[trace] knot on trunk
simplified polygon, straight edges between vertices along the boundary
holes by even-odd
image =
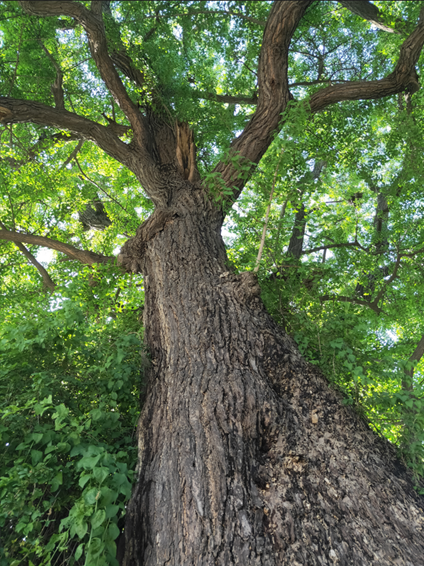
[[[259,297],[261,292],[260,285],[259,287],[257,276],[254,272],[244,272],[239,275],[235,281],[235,285],[236,291],[238,295],[243,302],[246,302]]]
[[[166,225],[172,222],[177,215],[173,209],[156,209],[154,213],[138,228],[135,236],[127,241],[122,248],[117,258],[118,263],[122,266],[124,270],[134,273],[144,273],[144,256],[147,246],[148,241],[153,239],[155,235],[162,231]]]
[[[7,108],[0,106],[0,123],[7,123],[8,119],[12,116],[12,112]]]

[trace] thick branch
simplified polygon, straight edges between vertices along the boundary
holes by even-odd
[[[70,258],[78,261],[81,263],[91,265],[98,263],[107,263],[114,260],[116,258],[101,255],[87,250],[80,250],[71,245],[51,239],[46,237],[10,231],[5,229],[0,229],[0,239],[17,243],[23,243],[50,248],[65,254]]]
[[[336,85],[325,88],[315,93],[310,100],[310,108],[313,113],[320,111],[332,104],[346,100],[375,99],[381,98],[402,92],[406,90],[412,93],[417,91],[419,88],[415,67],[421,52],[424,42],[424,9],[420,14],[420,22],[414,31],[404,42],[400,50],[399,58],[394,71],[384,78],[380,80],[370,81],[359,81]]]
[[[241,135],[232,142],[231,150],[233,154],[239,154],[242,159],[253,164],[257,164],[272,141],[272,137],[280,122],[281,114],[285,109],[290,98],[288,83],[288,52],[291,38],[311,0],[301,0],[298,1],[275,2],[272,7],[264,33],[258,68],[258,98],[257,109]],[[234,200],[237,198],[247,180],[246,175],[241,175],[237,164],[221,162],[216,166],[214,171],[220,173],[226,185],[234,191]]]
[[[92,56],[103,80],[117,103],[122,109],[130,122],[137,142],[140,146],[147,147],[148,136],[143,117],[136,106],[130,98],[108,54],[106,36],[101,13],[101,2],[96,2],[92,11],[86,9],[82,4],[71,1],[48,1],[42,0],[36,1],[20,0],[20,4],[27,13],[39,16],[68,16],[74,18],[86,31]]]
[[[258,95],[256,91],[252,96],[219,94],[193,90],[191,95],[195,98],[210,100],[222,103],[245,105],[256,105],[258,102]],[[292,83],[289,84],[289,88],[301,86],[313,86],[319,84],[329,84],[344,83],[351,84],[353,81],[343,80],[319,79],[321,80],[308,81],[304,81]]]

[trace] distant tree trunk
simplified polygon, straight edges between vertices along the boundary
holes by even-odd
[[[296,212],[292,234],[287,251],[287,255],[296,259],[300,258],[302,254],[304,237],[306,225],[305,211],[305,207],[303,203],[298,207],[298,209]]]
[[[307,221],[305,207],[304,203],[301,203],[295,214],[293,229],[287,251],[287,256],[298,259],[302,256],[306,225]],[[320,176],[326,164],[326,162],[322,160],[315,163],[313,171],[309,172],[303,177],[299,183],[300,187],[303,187],[299,190],[300,196],[302,198],[305,190],[310,184],[319,179]]]
[[[376,436],[354,412],[343,405],[342,400],[315,368],[304,361],[292,340],[274,323],[261,302],[254,274],[235,275],[229,269],[220,230],[221,218],[196,187],[185,180],[186,188],[180,190],[177,204],[155,212],[123,250],[124,257],[137,261],[146,277],[145,334],[152,360],[145,401],[138,428],[139,462],[133,495],[126,513],[124,566],[189,565],[307,565],[338,564],[419,565],[424,557],[424,535],[422,531],[423,501],[414,490],[410,474],[397,460],[393,449],[386,441]]]

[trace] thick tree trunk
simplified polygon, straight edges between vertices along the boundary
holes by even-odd
[[[315,368],[304,361],[292,340],[281,331],[265,311],[254,276],[248,272],[237,277],[229,271],[219,223],[212,215],[199,190],[182,195],[178,209],[157,210],[131,243],[133,256],[139,249],[140,265],[146,276],[145,326],[152,362],[145,401],[138,429],[139,461],[135,486],[126,517],[124,566],[189,565],[282,565],[365,564],[417,566],[424,563],[423,501],[414,491],[410,474],[395,457],[394,450],[387,442],[375,435],[355,413],[348,409]]]

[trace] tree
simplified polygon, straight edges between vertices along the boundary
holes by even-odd
[[[420,564],[423,551],[423,502],[393,446],[373,432],[312,363],[306,362],[294,341],[266,311],[252,261],[250,233],[234,231],[249,258],[247,271],[233,268],[220,233],[225,219],[248,215],[253,205],[263,206],[272,184],[263,248],[269,251],[260,277],[270,312],[277,289],[285,326],[294,332],[306,291],[317,290],[327,264],[327,290],[312,304],[343,303],[379,314],[406,261],[421,254],[420,229],[405,241],[401,219],[410,222],[402,198],[414,198],[408,183],[420,183],[423,174],[417,160],[421,119],[417,67],[424,42],[424,15],[418,3],[314,2],[307,0],[280,2],[88,2],[22,1],[1,3],[4,47],[0,109],[5,147],[2,157],[3,204],[0,237],[7,252],[13,244],[38,271],[47,290],[64,293],[83,263],[84,292],[72,281],[75,296],[95,295],[91,324],[98,322],[100,335],[112,345],[112,332],[100,326],[102,305],[109,304],[110,289],[125,271],[144,286],[143,325],[149,360],[137,432],[138,462],[123,532],[119,518],[129,477],[119,455],[113,458],[107,432],[116,419],[102,420],[105,403],[90,409],[96,376],[78,410],[103,424],[94,432],[103,444],[90,451],[82,441],[85,424],[51,398],[29,399],[27,409],[56,422],[47,448],[30,452],[36,466],[51,447],[60,444],[68,458],[82,456],[77,465],[84,502],[66,515],[64,503],[50,528],[62,559],[115,564],[114,552],[123,565],[190,564]],[[391,395],[393,412],[403,400],[414,468],[422,471],[422,392],[414,382],[410,364],[400,366],[404,388]],[[328,369],[331,357],[350,371],[341,388],[358,404],[376,385],[337,335],[322,345],[321,368]],[[370,195],[379,196],[367,228],[357,218],[340,230],[331,225],[331,215],[316,199],[332,183],[350,188],[343,205],[358,211],[367,185],[368,199],[362,210],[370,217]],[[48,343],[70,350],[82,376],[90,366],[90,357],[78,349],[85,341],[69,321],[80,316],[70,309],[64,333],[46,334]],[[18,352],[30,348],[32,362],[41,340],[16,334],[10,372],[17,371]],[[50,274],[35,256],[34,247],[43,246],[64,255]],[[360,338],[349,325],[360,315],[346,310],[337,318],[349,339]],[[357,287],[329,272],[338,263],[356,271]],[[7,518],[3,526],[30,535],[33,523]],[[313,360],[308,325],[296,339],[305,355]],[[19,445],[22,451],[46,440],[36,429]],[[71,468],[63,462],[45,485],[59,484]],[[67,555],[64,530],[81,541],[73,556]],[[387,155],[386,177],[396,169],[397,177],[389,188],[383,175],[374,175]],[[114,311],[135,304],[134,292],[121,304],[113,287]],[[314,253],[332,251],[335,261],[319,266]],[[276,219],[272,209],[274,189],[284,199]],[[289,205],[295,212],[292,233],[284,228]],[[331,308],[312,318],[324,330]],[[68,441],[59,435],[63,423],[75,428]],[[289,250],[269,264],[281,241]],[[16,264],[6,265],[9,283],[16,274]],[[26,558],[36,561],[38,546],[27,551]],[[278,183],[283,175],[289,191],[284,196]],[[110,359],[120,369],[123,353]],[[390,139],[385,120],[397,128]],[[348,250],[365,252],[359,262]],[[422,347],[418,346],[411,358],[419,361]],[[301,258],[312,253],[305,272]],[[137,382],[128,369],[128,388]],[[70,396],[81,385],[65,386]],[[362,403],[370,415],[376,404]],[[53,353],[47,367],[59,362]],[[136,229],[140,206],[143,223]],[[243,249],[234,263],[243,264]],[[402,278],[405,296],[410,281]],[[117,240],[124,244],[114,257]],[[296,300],[286,295],[295,287]],[[316,225],[311,238],[305,229]],[[313,247],[304,250],[306,236]]]

